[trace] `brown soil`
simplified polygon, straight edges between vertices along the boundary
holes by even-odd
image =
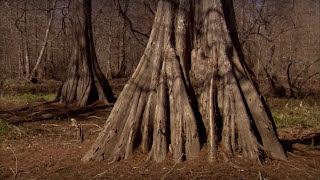
[[[80,160],[96,138],[113,106],[107,106],[96,103],[84,108],[78,108],[73,105],[65,106],[59,103],[38,103],[31,106],[18,109],[0,109],[0,119],[4,119],[9,125],[10,130],[0,136],[0,179],[69,179],[191,179],[320,179],[320,156],[319,135],[320,129],[309,129],[295,128],[279,129],[279,136],[287,150],[288,162],[267,159],[263,165],[237,157],[231,158],[226,162],[221,156],[215,163],[208,163],[205,146],[200,155],[199,159],[176,164],[171,160],[170,155],[163,163],[145,162],[147,155],[137,150],[130,159],[110,164],[105,161],[84,163]],[[116,95],[118,96],[126,80],[110,82]],[[79,128],[72,124],[71,118],[75,119],[83,131],[83,142],[79,135]]]

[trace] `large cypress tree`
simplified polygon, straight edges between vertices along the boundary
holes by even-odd
[[[279,159],[286,159],[283,149],[278,139],[273,120],[259,92],[254,84],[254,79],[245,63],[237,35],[232,0],[160,0],[149,41],[138,66],[119,97],[106,123],[104,128],[91,148],[83,158],[84,161],[91,160],[105,160],[115,161],[129,158],[134,149],[141,148],[143,152],[149,153],[148,159],[153,159],[158,162],[163,160],[166,156],[170,145],[173,152],[173,158],[178,162],[183,160],[196,158],[202,146],[207,145],[209,153],[209,159],[213,161],[220,151],[230,154],[240,153],[244,157],[257,160],[267,156]]]

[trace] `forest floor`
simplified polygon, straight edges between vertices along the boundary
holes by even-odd
[[[208,163],[205,146],[202,150],[199,159],[176,164],[171,160],[170,155],[163,163],[145,162],[147,155],[143,154],[137,149],[130,159],[110,164],[104,161],[82,163],[81,158],[90,147],[104,125],[106,119],[113,107],[96,103],[84,108],[78,108],[73,104],[66,106],[59,103],[45,103],[49,100],[53,99],[56,89],[60,84],[56,82],[51,82],[49,87],[25,87],[21,85],[3,87],[0,91],[0,179],[262,179],[320,179],[320,102],[312,98],[299,100],[285,99],[269,99],[268,101],[278,127],[279,136],[285,148],[289,161],[282,161],[267,159],[263,165],[238,157],[232,158],[225,162],[221,156],[213,163]],[[111,80],[110,83],[116,95],[120,93],[126,80]],[[79,137],[79,125],[84,135]],[[76,125],[70,119],[76,119]]]

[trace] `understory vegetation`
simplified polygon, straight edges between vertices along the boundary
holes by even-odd
[[[279,128],[289,127],[314,128],[320,128],[320,104],[317,97],[295,98],[285,98],[267,97],[267,103],[269,106],[276,125]],[[0,107],[7,109],[6,107],[21,107],[28,108],[30,104],[38,102],[45,102],[53,100],[56,96],[56,89],[58,89],[61,82],[52,80],[48,82],[44,81],[38,84],[19,84],[19,80],[10,79],[5,81],[4,86],[5,88],[0,89]],[[8,129],[6,124],[1,120],[0,129],[0,133]]]
[[[178,179],[320,179],[320,43],[320,3],[316,0],[156,0],[43,0],[0,1],[0,179]]]
[[[78,114],[72,115],[73,110],[69,109],[70,117],[63,115],[59,110],[64,109],[63,106],[45,108],[40,106],[55,97],[54,91],[59,87],[60,82],[54,82],[29,85],[20,84],[15,80],[10,80],[11,85],[15,84],[14,88],[4,83],[5,89],[1,88],[0,113],[0,164],[4,166],[0,170],[0,177],[7,178],[41,178],[45,177],[56,178],[66,177],[75,178],[97,178],[144,179],[150,177],[157,179],[181,179],[181,177],[192,179],[212,178],[217,179],[225,178],[260,179],[276,179],[291,178],[316,179],[320,165],[317,161],[317,150],[319,143],[316,138],[313,147],[309,136],[320,130],[320,105],[317,100],[310,98],[301,99],[285,98],[267,98],[267,102],[271,110],[278,129],[279,136],[284,145],[290,162],[273,161],[261,166],[257,166],[248,161],[240,161],[232,158],[227,164],[216,163],[212,164],[207,163],[206,155],[201,154],[201,158],[196,161],[187,161],[178,165],[169,159],[160,164],[141,162],[145,157],[138,150],[131,159],[112,164],[105,162],[80,163],[80,159],[98,135],[112,107],[92,108],[97,106],[90,106],[81,110],[75,109]],[[25,116],[40,112],[45,114],[49,112],[55,115],[44,121],[29,121],[19,124],[17,119],[24,120]],[[127,79],[116,79],[111,81],[111,85],[118,97]],[[84,130],[84,141],[79,141],[78,130],[69,120],[73,117]],[[42,91],[32,91],[39,86],[43,87]]]
[[[56,91],[60,84],[60,82],[59,81],[51,80],[44,80],[38,84],[20,83],[23,82],[19,79],[8,79],[4,81],[3,82],[2,87],[0,87],[0,107],[4,107],[8,105],[26,105],[32,103],[46,101],[50,101],[54,99],[56,95]]]
[[[269,106],[271,109],[274,120],[278,128],[285,127],[296,127],[309,128],[320,127],[320,106],[319,101],[317,101],[311,98],[300,99],[274,98],[270,98],[268,102]]]

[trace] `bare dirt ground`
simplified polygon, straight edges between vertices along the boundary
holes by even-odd
[[[0,111],[0,119],[4,119],[10,129],[0,136],[0,179],[300,179],[320,179],[320,156],[319,135],[320,129],[290,128],[278,129],[280,137],[287,151],[288,161],[280,161],[268,159],[263,165],[239,157],[231,158],[227,162],[221,157],[214,163],[208,163],[205,146],[200,155],[199,159],[176,164],[171,160],[170,155],[163,163],[145,162],[147,155],[137,150],[130,159],[110,164],[106,161],[85,163],[80,160],[92,144],[103,126],[113,106],[107,106],[96,103],[84,108],[77,108],[72,104],[67,106],[57,103],[36,103],[26,107],[3,107]],[[110,83],[118,96],[125,81]],[[74,118],[82,130],[83,136],[79,136],[79,128],[70,119]]]

